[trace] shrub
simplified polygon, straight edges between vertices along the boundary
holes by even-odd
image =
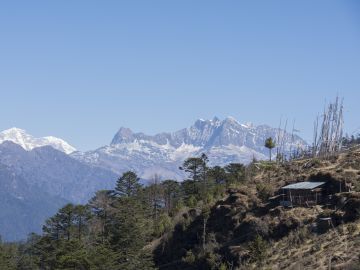
[[[350,198],[344,208],[345,212],[344,219],[346,221],[352,221],[356,220],[360,218],[360,199],[358,198]]]
[[[205,256],[206,260],[207,268],[212,270],[219,269],[219,266],[221,262],[221,256],[219,254],[212,252],[207,252]]]
[[[189,264],[193,264],[195,262],[196,258],[193,252],[191,251],[193,250],[189,250],[185,253],[187,254],[182,258],[182,261]]]
[[[354,223],[350,223],[352,224],[349,224],[347,228],[349,233],[352,234],[354,234],[357,230],[357,225]]]
[[[161,214],[159,218],[155,223],[154,233],[157,237],[161,236],[165,233],[171,231],[172,227],[172,225],[171,218],[166,214]]]
[[[265,202],[272,196],[274,192],[272,187],[270,185],[262,184],[264,183],[260,183],[256,185],[256,188],[258,193],[258,197],[264,202]]]
[[[259,235],[257,235],[254,240],[249,245],[249,252],[250,260],[261,264],[263,263],[267,256],[267,252],[268,246],[266,241]]]
[[[298,246],[302,244],[308,239],[310,235],[309,231],[307,227],[302,227],[290,233],[288,237],[289,241],[288,242],[292,244],[294,244]]]
[[[188,207],[192,208],[196,207],[197,203],[196,197],[193,195],[191,195],[188,199],[186,203]]]
[[[312,166],[318,167],[321,163],[321,161],[317,158],[313,158],[312,162]]]

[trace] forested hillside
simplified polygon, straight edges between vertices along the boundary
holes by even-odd
[[[223,167],[209,167],[206,155],[187,159],[181,168],[189,177],[181,183],[171,180],[162,180],[155,174],[151,184],[145,187],[140,185],[139,179],[134,172],[126,172],[120,177],[112,190],[101,190],[85,205],[67,204],[45,223],[42,235],[31,234],[27,241],[22,243],[2,243],[0,250],[0,269],[173,269],[330,269],[355,269],[359,267],[360,235],[359,221],[360,203],[360,148],[352,146],[350,150],[324,159],[312,158],[280,163],[253,160],[248,166],[233,163]],[[335,193],[332,205],[318,205],[311,207],[283,208],[275,198],[279,188],[289,183],[306,180],[328,181]],[[331,226],[325,226],[320,221],[331,219]]]

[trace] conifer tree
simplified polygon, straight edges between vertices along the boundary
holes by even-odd
[[[110,216],[112,206],[111,206],[113,199],[111,195],[111,191],[107,190],[102,190],[97,192],[95,196],[89,202],[89,206],[91,210],[92,215],[91,219],[91,223],[93,226],[92,231],[95,233],[96,237],[100,237],[101,243],[104,243],[108,235],[108,224],[110,224]]]
[[[222,184],[226,182],[227,176],[224,168],[223,168],[219,166],[215,166],[209,169],[209,176],[214,180],[216,184]]]
[[[272,150],[276,145],[272,138],[273,137],[270,137],[266,139],[265,142],[265,147],[269,149],[269,156],[271,162],[272,156]]]
[[[87,228],[87,223],[90,218],[89,206],[80,205],[76,205],[74,209],[74,224],[76,228],[77,234],[78,239],[81,240],[83,235],[84,235]]]
[[[165,209],[168,214],[172,211],[174,207],[176,202],[180,199],[180,187],[179,183],[173,180],[166,180],[162,182],[164,201],[164,203]]]
[[[139,182],[140,180],[136,174],[137,173],[131,172],[133,171],[128,171],[123,174],[117,181],[114,194],[120,197],[128,197],[136,195],[136,193],[140,190],[141,186]]]
[[[231,163],[224,167],[227,174],[227,178],[228,182],[230,182],[234,183],[234,182],[238,183],[243,180],[245,179],[245,167],[243,164],[239,163]]]
[[[149,205],[145,206],[143,199],[134,196],[130,197],[119,197],[113,205],[115,210],[111,217],[111,223],[109,227],[110,241],[112,248],[116,251],[119,256],[119,264],[122,269],[145,269],[143,268],[139,268],[142,264],[146,265],[151,261],[151,257],[145,255],[143,249],[150,238],[152,226],[151,221],[149,218],[150,214]]]
[[[203,161],[201,158],[195,157],[191,157],[187,159],[184,162],[182,167],[180,167],[180,170],[184,170],[185,172],[189,174],[189,180],[191,180],[195,182],[201,180],[202,174],[203,165]]]

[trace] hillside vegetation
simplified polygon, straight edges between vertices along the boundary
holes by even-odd
[[[155,175],[151,185],[142,188],[135,173],[128,172],[121,176],[113,190],[101,191],[86,205],[67,205],[45,223],[42,236],[32,235],[27,242],[15,244],[3,243],[0,249],[0,269],[223,269],[359,269],[360,231],[360,147],[353,147],[347,151],[325,159],[305,159],[282,163],[254,161],[247,166],[239,164],[230,164],[224,167],[208,167],[207,156],[187,159],[181,168],[189,177],[181,183],[172,180],[160,181],[160,177]],[[326,181],[333,196],[330,204],[311,207],[286,208],[279,206],[278,189],[287,184],[305,180],[314,181]]]

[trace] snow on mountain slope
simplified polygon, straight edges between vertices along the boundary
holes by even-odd
[[[269,137],[277,138],[278,128],[273,128],[265,125],[255,126],[251,124],[240,124],[235,118],[231,117],[221,120],[215,117],[213,120],[207,120],[199,119],[190,127],[171,133],[161,133],[151,136],[141,133],[135,133],[127,128],[120,128],[109,145],[105,146],[93,151],[85,152],[75,152],[71,155],[75,158],[84,162],[109,169],[119,174],[127,170],[132,170],[136,172],[143,178],[149,179],[153,173],[157,173],[162,174],[164,178],[170,178],[183,179],[182,173],[178,168],[187,157],[194,156],[198,156],[202,153],[206,153],[209,157],[210,165],[223,165],[238,162],[248,164],[253,158],[260,159],[266,159],[268,155],[268,150],[264,146],[265,139]],[[285,133],[285,151],[304,147],[308,144],[302,139],[296,135],[292,138],[291,134]]]
[[[113,172],[74,160],[71,156],[64,153],[49,146],[37,147],[32,150],[28,151],[19,145],[9,141],[5,141],[0,146],[0,235],[6,236],[6,240],[19,240],[26,239],[27,235],[32,232],[40,233],[45,220],[49,217],[55,214],[57,210],[68,202],[77,203],[86,203],[89,199],[93,197],[98,190],[114,188],[117,177]]]
[[[48,137],[36,138],[31,135],[27,134],[26,131],[18,128],[12,128],[7,130],[0,132],[0,143],[3,143],[5,141],[11,141],[14,143],[19,145],[26,150],[29,151],[35,148],[45,146],[51,146],[54,148],[67,154],[73,153],[76,149],[72,146],[63,140],[55,137],[49,136]]]

